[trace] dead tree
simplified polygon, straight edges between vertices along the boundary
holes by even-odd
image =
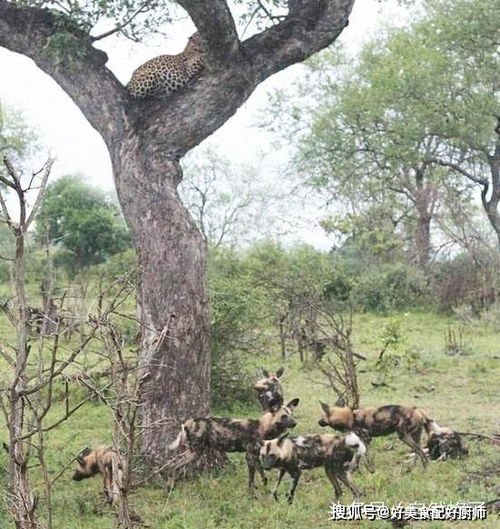
[[[367,360],[364,356],[355,351],[351,340],[352,330],[352,311],[349,311],[347,319],[341,314],[336,313],[333,308],[315,307],[318,313],[316,326],[318,338],[316,341],[322,355],[315,358],[315,366],[327,379],[327,385],[337,397],[337,402],[355,408],[359,407],[360,395],[358,380],[358,371],[357,367],[360,360]]]
[[[138,433],[138,419],[143,386],[142,380],[138,376],[138,356],[135,344],[128,343],[120,328],[120,322],[129,317],[139,329],[139,323],[136,319],[120,313],[120,306],[135,293],[136,284],[126,276],[122,276],[109,288],[100,291],[98,296],[97,313],[92,322],[98,330],[97,338],[102,344],[102,358],[106,371],[105,383],[108,390],[101,398],[111,412],[113,420],[113,447],[123,458],[123,476],[118,498],[114,502],[117,518],[117,525],[122,529],[128,529],[138,517],[129,510],[128,493],[131,486]]]
[[[26,433],[25,407],[27,406],[26,393],[28,386],[28,377],[27,368],[30,351],[29,339],[30,333],[30,314],[25,287],[25,247],[27,231],[35,216],[51,170],[52,162],[50,158],[39,173],[33,174],[27,188],[23,185],[20,174],[5,155],[0,176],[0,182],[9,190],[15,194],[19,208],[19,218],[16,222],[10,214],[3,190],[0,194],[1,220],[7,224],[15,240],[15,252],[13,257],[1,256],[11,262],[14,300],[14,309],[8,313],[9,319],[16,329],[16,342],[13,348],[12,356],[2,349],[2,354],[10,366],[12,375],[2,395],[2,406],[9,432],[8,450],[9,454],[9,466],[8,507],[18,529],[32,529],[38,527],[36,511],[37,500],[34,496],[30,483],[27,468],[29,457],[29,448],[22,438]],[[32,211],[28,213],[27,193],[38,186],[38,192]]]
[[[87,397],[75,402],[71,399],[68,381],[63,377],[95,336],[96,330],[91,328],[88,333],[77,345],[70,348],[62,348],[60,341],[60,332],[56,326],[50,335],[43,332],[34,336],[30,332],[31,314],[26,291],[25,264],[26,239],[28,230],[36,215],[51,170],[52,160],[48,160],[40,171],[25,178],[5,156],[0,171],[0,181],[17,199],[18,219],[14,218],[7,205],[4,189],[0,190],[0,220],[8,226],[15,241],[13,256],[1,255],[11,263],[12,277],[12,299],[10,305],[2,305],[3,313],[15,330],[15,339],[13,343],[0,342],[0,353],[7,365],[0,380],[0,405],[8,430],[7,448],[9,456],[7,500],[8,509],[17,529],[37,529],[41,526],[37,511],[37,503],[43,500],[46,505],[46,519],[43,525],[49,529],[53,529],[51,491],[60,474],[51,480],[45,456],[45,435],[70,417],[88,401]],[[30,473],[33,466],[39,466],[43,480],[43,496],[35,496],[30,483]],[[63,411],[59,417],[48,416],[55,400],[56,386],[61,382],[63,386]],[[34,193],[35,197],[30,212],[28,206],[28,200]]]
[[[209,413],[210,357],[208,346],[208,301],[206,281],[206,249],[198,229],[179,198],[177,187],[182,179],[181,158],[226,122],[248,98],[259,84],[275,73],[308,57],[331,44],[347,24],[354,0],[289,0],[284,17],[272,18],[272,26],[241,42],[227,1],[178,0],[196,26],[206,53],[205,67],[201,76],[188,87],[165,99],[135,100],[107,67],[107,54],[93,45],[95,41],[124,28],[124,24],[95,38],[89,34],[89,25],[80,25],[61,10],[40,9],[39,2],[17,2],[0,0],[0,46],[29,57],[62,87],[105,141],[111,158],[118,197],[138,253],[141,277],[138,295],[141,324],[141,366],[147,379],[142,410],[142,451],[153,462],[167,457],[165,440],[174,437],[180,419]],[[146,2],[139,11],[149,10],[149,19],[163,15],[164,3]],[[60,36],[72,46],[53,49]]]

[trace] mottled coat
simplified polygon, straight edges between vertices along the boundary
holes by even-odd
[[[389,405],[378,407],[361,408],[355,409],[345,406],[335,406],[331,407],[324,403],[321,403],[324,415],[318,422],[320,426],[329,426],[340,431],[365,430],[369,436],[374,437],[397,433],[399,439],[412,448],[420,458],[425,467],[427,463],[427,458],[420,445],[420,440],[423,429],[428,433],[439,428],[429,416],[422,409],[398,405]]]
[[[263,368],[263,373],[264,377],[255,383],[254,388],[257,392],[259,402],[263,411],[268,411],[274,408],[282,406],[284,401],[283,396],[283,389],[280,380],[285,368],[281,367],[275,372],[270,372]]]
[[[259,450],[264,440],[276,438],[291,428],[295,427],[296,423],[292,416],[293,411],[300,399],[296,398],[289,402],[286,406],[282,406],[276,410],[264,413],[258,420],[248,419],[242,420],[226,418],[216,418],[212,417],[188,419],[181,426],[181,431],[175,440],[168,446],[169,450],[176,450],[182,443],[186,443],[193,452],[201,453],[207,449],[213,449],[225,452],[245,452],[249,473],[249,487],[253,489],[255,470],[258,470],[265,485],[267,481],[259,460]]]
[[[115,504],[119,498],[123,489],[124,463],[119,453],[110,446],[102,445],[94,449],[88,448],[84,449],[76,458],[78,465],[73,476],[73,480],[78,481],[100,474],[103,476],[104,490],[110,504]]]
[[[431,460],[443,460],[449,458],[461,458],[468,455],[468,450],[461,435],[449,428],[440,428],[440,433],[434,432],[436,431],[431,432],[427,440],[427,445],[428,455]]]
[[[289,503],[293,502],[295,492],[302,470],[323,466],[326,474],[333,486],[337,499],[342,493],[339,481],[343,483],[357,496],[362,495],[352,481],[350,472],[357,468],[360,458],[366,454],[366,446],[356,434],[351,433],[345,436],[340,436],[332,434],[320,435],[316,434],[293,437],[284,436],[270,441],[265,441],[260,451],[261,461],[264,468],[279,468],[279,477],[272,495],[278,500],[278,489],[284,475],[288,473],[292,478],[292,485],[287,494],[287,499]]]

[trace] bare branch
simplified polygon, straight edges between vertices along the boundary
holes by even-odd
[[[94,128],[104,135],[114,135],[120,132],[115,126],[123,122],[123,108],[128,97],[126,90],[106,66],[107,55],[102,51],[92,47],[91,36],[76,28],[69,17],[66,23],[60,24],[64,15],[60,13],[56,16],[51,10],[34,7],[21,7],[16,3],[0,0],[0,46],[29,57],[44,71],[52,77],[68,94],[83,112]],[[60,31],[66,32],[71,37],[69,41],[75,50],[56,50],[51,48],[50,39]]]
[[[95,42],[101,40],[110,36],[120,31],[130,24],[137,16],[143,13],[148,11],[148,9],[150,2],[149,0],[146,0],[136,11],[121,24],[112,29],[101,34],[97,36],[92,36],[90,41]]]
[[[14,225],[9,213],[5,200],[1,191],[0,192],[0,207],[2,211],[2,213],[8,226],[12,229],[14,228]]]
[[[52,167],[54,160],[55,159],[49,158],[45,164],[44,164],[42,180],[39,189],[36,199],[29,216],[26,222],[26,229],[28,229],[35,217],[38,212],[41,202],[47,183]]]
[[[483,186],[488,186],[489,182],[485,179],[476,177],[471,173],[459,165],[452,162],[445,161],[437,158],[432,158],[428,162],[437,164],[441,166],[449,168],[459,173],[464,176],[468,179],[475,183],[479,184]]]

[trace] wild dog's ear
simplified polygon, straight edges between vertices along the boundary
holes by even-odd
[[[283,375],[284,371],[284,367],[280,367],[276,372],[276,377],[279,378]]]
[[[299,398],[294,398],[285,406],[292,409],[295,408],[299,404],[300,400]]]
[[[277,412],[281,407],[283,403],[282,399],[279,395],[274,395],[272,399],[269,401],[268,406],[269,410],[273,413]]]
[[[321,401],[319,401],[321,407],[326,414],[328,414],[330,409],[329,405]]]
[[[78,463],[83,465],[84,463],[84,458],[92,452],[90,451],[92,451],[90,447],[86,447],[76,456],[76,460]]]
[[[277,445],[280,446],[282,445],[285,439],[289,436],[289,432],[286,432],[286,433],[282,435],[278,438]]]
[[[339,397],[335,403],[334,406],[337,407],[346,407],[346,403],[343,397]]]
[[[364,443],[368,445],[370,444],[372,439],[367,429],[361,428],[357,428],[353,430],[360,438]]]
[[[262,369],[263,376],[264,375],[267,379],[269,376],[269,371],[266,369]]]

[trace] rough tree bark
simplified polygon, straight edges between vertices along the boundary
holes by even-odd
[[[425,178],[425,167],[420,167],[415,170],[415,178],[414,201],[417,213],[415,236],[415,243],[416,259],[418,264],[422,269],[426,269],[429,264],[431,253],[431,222],[434,216],[434,212],[437,198],[437,190],[428,179]]]
[[[22,7],[6,0],[0,0],[0,46],[29,57],[67,92],[91,124],[102,136],[110,152],[117,191],[124,215],[133,234],[142,272],[139,294],[140,313],[142,318],[141,361],[145,371],[143,417],[143,451],[152,462],[163,459],[167,442],[178,428],[178,420],[190,416],[207,414],[209,405],[210,359],[208,348],[208,304],[205,275],[205,247],[192,219],[180,201],[176,189],[183,176],[179,163],[183,155],[225,123],[247,99],[259,83],[274,73],[306,58],[332,43],[347,24],[354,0],[289,0],[289,13],[283,21],[243,42],[239,41],[231,13],[225,0],[178,0],[194,22],[203,40],[207,56],[205,68],[200,78],[178,93],[164,100],[135,101],[106,66],[107,55],[93,47],[91,36],[71,26],[67,27],[79,49],[56,55],[47,44],[61,26],[50,11],[31,7]]]

